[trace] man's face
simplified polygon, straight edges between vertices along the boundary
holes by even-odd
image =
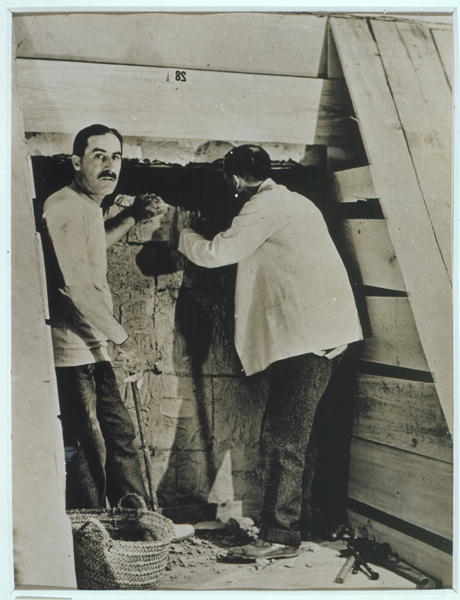
[[[116,186],[121,166],[121,144],[117,137],[111,133],[105,133],[107,134],[90,136],[84,153],[82,157],[72,155],[72,162],[75,170],[78,174],[81,183],[89,193],[100,196],[104,196],[113,192]]]
[[[231,175],[224,173],[224,177],[228,189],[232,195],[237,192],[238,189],[237,180],[234,175]]]

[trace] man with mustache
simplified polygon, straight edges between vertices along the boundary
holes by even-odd
[[[108,339],[116,345],[118,357],[130,373],[140,370],[144,364],[136,345],[113,315],[112,299],[106,276],[107,264],[106,249],[119,240],[138,222],[159,214],[166,207],[159,198],[152,196],[137,197],[133,204],[104,225],[101,201],[115,190],[122,162],[122,136],[114,129],[97,124],[81,130],[75,138],[71,160],[74,171],[73,182],[49,196],[44,205],[44,239],[52,337],[66,458],[66,508],[100,508],[105,506],[107,497],[112,507],[126,494],[137,494],[147,500],[135,439],[134,426],[120,395],[108,350]]]
[[[301,540],[300,525],[302,515],[311,508],[310,485],[315,466],[316,443],[314,422],[318,407],[342,354],[349,343],[359,340],[362,334],[354,298],[347,274],[320,212],[310,200],[270,180],[271,160],[260,146],[244,145],[232,149],[224,158],[224,176],[232,192],[241,200],[242,208],[229,227],[209,241],[188,227],[180,231],[179,250],[196,265],[212,268],[238,263],[235,293],[235,345],[246,376],[270,368],[271,383],[262,429],[262,449],[265,465],[265,484],[260,535],[256,542],[229,550],[229,556],[238,559],[249,560],[293,557],[298,554]]]

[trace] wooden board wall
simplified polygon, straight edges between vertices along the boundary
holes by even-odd
[[[440,579],[444,586],[450,586],[452,559],[450,552],[452,535],[452,441],[424,353],[393,245],[387,231],[385,220],[375,210],[372,218],[349,218],[353,215],[365,214],[367,204],[376,202],[376,194],[369,167],[335,172],[334,194],[345,220],[348,246],[346,258],[357,282],[363,284],[357,288],[360,304],[365,310],[369,327],[362,351],[355,396],[355,418],[351,451],[349,498],[349,517],[352,525],[376,536],[378,541],[387,543],[406,560],[427,573]]]
[[[422,572],[429,574],[433,574],[433,568],[435,567],[437,577],[445,587],[450,587],[452,579],[452,555],[441,550],[426,542],[415,538],[411,535],[397,530],[393,527],[385,524],[354,511],[350,510],[349,513],[350,524],[358,530],[363,530],[378,541],[388,543],[391,545],[392,550],[409,563],[417,566]]]
[[[392,241],[411,302],[412,309],[426,358],[431,370],[448,425],[452,426],[452,292],[447,268],[442,256],[413,161],[404,133],[377,46],[366,22],[350,19],[332,18],[331,24],[340,59],[360,124],[360,128],[370,162],[375,188],[379,195]]]

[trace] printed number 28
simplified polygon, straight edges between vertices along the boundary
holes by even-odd
[[[175,80],[177,81],[186,82],[186,71],[182,71],[176,70],[175,75]]]

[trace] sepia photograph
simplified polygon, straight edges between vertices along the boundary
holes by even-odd
[[[70,599],[81,590],[194,591],[317,591],[450,590],[454,587],[453,416],[453,109],[454,10],[346,11],[243,9],[170,10],[141,7],[102,9],[16,9],[11,16],[11,353],[12,588],[31,600],[35,591],[59,590]]]

